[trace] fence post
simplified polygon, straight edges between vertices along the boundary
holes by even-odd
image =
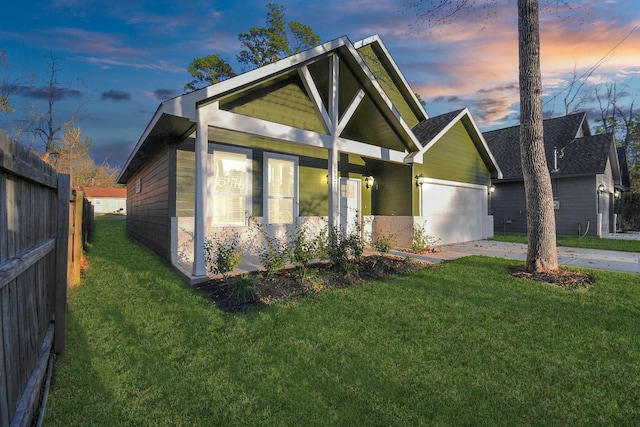
[[[74,213],[75,217],[74,222],[74,232],[73,255],[73,280],[72,285],[76,285],[80,283],[81,275],[81,261],[83,245],[83,213],[84,195],[83,191],[76,191],[76,194],[74,206]]]
[[[68,287],[68,267],[69,221],[70,183],[70,176],[66,174],[58,174],[57,198],[57,218],[56,251],[55,304],[54,308],[55,322],[53,352],[59,355],[63,354],[65,350],[66,340],[67,289]]]

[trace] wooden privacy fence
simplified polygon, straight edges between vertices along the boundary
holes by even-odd
[[[45,389],[51,370],[52,354],[61,354],[65,351],[66,307],[67,288],[69,281],[69,228],[70,184],[68,175],[59,174],[36,155],[0,133],[0,240],[0,426],[30,426],[41,404],[41,390]]]

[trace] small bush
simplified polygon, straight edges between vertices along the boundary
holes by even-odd
[[[240,265],[243,257],[243,250],[240,241],[240,237],[238,233],[228,233],[221,236],[215,234],[205,239],[205,245],[204,249],[206,262],[208,271],[215,275],[220,273],[225,277],[236,268]]]
[[[418,225],[414,225],[413,239],[412,250],[416,252],[424,252],[433,251],[435,246],[441,239],[427,234],[426,230],[424,225]]]
[[[229,292],[235,297],[244,302],[250,301],[254,300],[256,296],[255,289],[255,284],[252,278],[249,275],[243,274],[238,276],[237,276],[228,281]]]
[[[388,254],[397,244],[397,239],[396,235],[391,233],[377,232],[373,232],[371,235],[370,242],[371,246],[377,251],[382,254]]]
[[[362,238],[362,227],[356,218],[354,229],[349,233],[343,233],[340,228],[328,225],[326,231],[322,233],[321,248],[319,252],[323,258],[328,260],[332,267],[340,269],[346,272],[353,270],[354,265],[353,261],[360,261],[364,252],[364,242]]]
[[[290,257],[289,248],[286,242],[286,236],[270,236],[265,226],[253,220],[253,225],[259,232],[261,234],[264,241],[257,245],[256,248],[257,255],[267,275],[271,275],[285,267]]]
[[[318,240],[317,236],[312,236],[307,228],[303,226],[297,226],[292,232],[290,252],[291,256],[291,261],[295,264],[300,266],[304,269],[315,259],[319,257],[318,244]]]

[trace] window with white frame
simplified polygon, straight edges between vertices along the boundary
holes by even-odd
[[[222,149],[215,147],[213,153],[209,155],[209,165],[210,169],[208,187],[211,196],[211,200],[209,212],[212,219],[212,226],[237,225],[246,225],[246,221],[251,205],[251,152],[247,150],[226,148]]]
[[[265,153],[264,158],[264,189],[265,213],[267,217],[267,223],[272,224],[282,224],[293,223],[294,219],[297,215],[298,162],[297,157]]]

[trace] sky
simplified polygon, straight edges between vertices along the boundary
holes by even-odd
[[[55,121],[64,120],[79,108],[80,128],[94,143],[90,152],[96,163],[106,162],[114,167],[122,167],[161,102],[185,92],[182,87],[192,79],[186,69],[193,59],[217,52],[239,71],[235,56],[241,49],[237,35],[253,26],[265,26],[267,1],[192,0],[188,2],[163,0],[28,0],[5,2],[0,13],[0,49],[5,51],[6,66],[0,68],[0,81],[16,82],[21,90],[10,97],[14,112],[0,115],[0,128],[13,135],[18,123],[33,113],[45,112],[47,99],[43,94],[51,74],[51,57],[55,58],[58,93],[65,97],[55,103]],[[467,107],[481,131],[517,125],[519,113],[517,23],[517,0],[477,0],[448,20],[422,19],[420,11],[430,1],[410,0],[281,0],[287,21],[298,21],[311,27],[324,43],[345,35],[354,42],[377,33],[412,88],[425,102],[429,117]],[[585,81],[581,94],[592,95],[615,83],[623,103],[640,102],[640,3],[636,0],[540,0],[541,60],[545,117],[565,115],[565,100],[575,76]],[[588,111],[592,127],[600,109],[593,95],[580,109]],[[42,150],[43,144],[24,133],[19,141]]]

